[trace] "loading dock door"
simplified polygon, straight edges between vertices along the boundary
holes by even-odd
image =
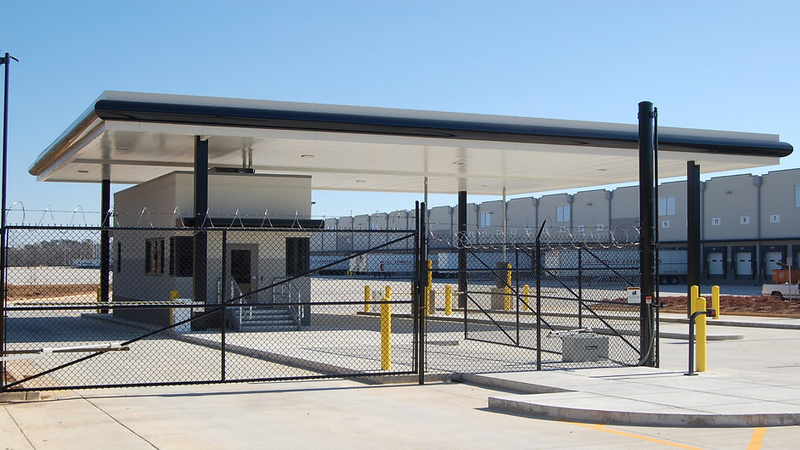
[[[778,264],[778,262],[782,262],[782,252],[778,251],[768,251],[765,255],[765,272],[769,278],[772,270],[781,268]]]
[[[737,276],[742,277],[751,277],[753,273],[752,260],[752,253],[748,251],[746,252],[737,252],[735,257],[736,261],[736,272]]]
[[[711,276],[720,276],[724,275],[723,254],[722,252],[709,252],[707,257],[708,259],[708,274]]]

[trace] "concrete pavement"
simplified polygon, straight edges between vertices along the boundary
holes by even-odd
[[[800,339],[800,319],[729,316],[719,321],[709,320],[708,371],[688,377],[688,326],[680,315],[666,315],[668,320],[661,323],[661,368],[639,367],[473,375],[463,375],[464,381],[492,387],[514,390],[518,394],[489,397],[489,407],[497,410],[565,420],[644,425],[691,426],[768,426],[800,424]]]
[[[795,448],[800,436],[800,351],[800,319],[742,319],[727,317],[735,325],[709,325],[709,334],[744,336],[740,339],[709,340],[708,371],[693,377],[685,376],[688,364],[688,340],[680,337],[687,329],[677,320],[661,323],[661,368],[618,368],[487,374],[464,376],[465,383],[441,383],[370,386],[351,380],[328,380],[284,383],[184,386],[44,392],[41,400],[0,404],[0,448],[15,448],[275,448],[455,448],[641,448],[644,444],[685,448]]]

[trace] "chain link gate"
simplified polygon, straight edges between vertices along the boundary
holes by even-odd
[[[640,338],[642,326],[657,326],[657,320],[643,320],[640,316],[640,304],[627,304],[627,288],[639,286],[639,252],[637,243],[580,242],[576,241],[467,243],[467,275],[466,308],[454,308],[449,316],[439,309],[436,315],[427,317],[427,370],[431,372],[494,372],[637,365],[649,349],[641,349]],[[434,250],[430,254],[436,261],[433,288],[438,298],[458,272],[452,250]]]
[[[2,306],[2,390],[36,390],[282,380],[333,377],[365,377],[418,373],[417,334],[412,293],[417,272],[418,238],[415,230],[406,231],[234,228],[223,229],[155,228],[7,227],[6,288]],[[108,303],[100,295],[99,264],[111,264]],[[101,231],[110,233],[112,262],[97,260]],[[390,342],[386,342],[380,315],[373,313],[388,305],[392,314]],[[373,292],[391,292],[390,296],[364,297],[366,285],[373,285]],[[194,257],[198,241],[204,243],[206,258]]]

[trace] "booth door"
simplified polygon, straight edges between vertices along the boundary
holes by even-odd
[[[257,289],[258,279],[258,251],[257,244],[229,244],[228,260],[229,274],[230,278],[238,287],[242,294],[246,294]],[[257,294],[251,297],[247,297],[245,303],[259,303]]]

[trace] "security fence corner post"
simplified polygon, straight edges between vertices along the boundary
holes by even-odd
[[[227,230],[223,230],[222,235],[222,259],[220,290],[220,296],[219,300],[220,306],[220,326],[221,330],[220,337],[221,352],[220,367],[221,372],[220,377],[221,381],[225,381],[226,377],[226,309],[228,299],[225,293],[227,291],[226,287],[228,267],[227,266]]]
[[[391,369],[391,304],[389,303],[391,300],[391,287],[387,285],[385,288],[385,294],[381,306],[381,370],[387,371]]]

